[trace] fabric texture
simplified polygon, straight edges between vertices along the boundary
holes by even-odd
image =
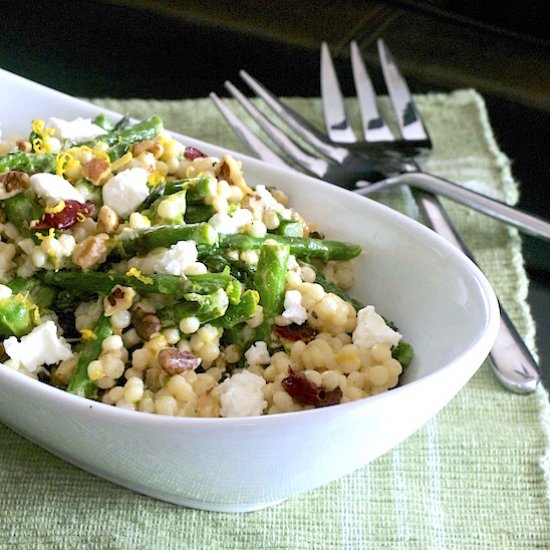
[[[509,393],[498,384],[488,364],[484,364],[463,390],[421,430],[386,455],[342,479],[271,508],[247,514],[214,513],[183,508],[131,492],[73,467],[0,425],[0,548],[260,549],[383,548],[424,549],[465,548],[550,548],[549,436],[550,406],[545,388],[525,397]],[[425,165],[427,170],[510,203],[517,201],[518,187],[511,172],[509,159],[499,150],[491,129],[483,100],[474,90],[462,90],[449,94],[417,96],[417,101],[436,147]],[[443,201],[461,233],[529,347],[534,351],[535,328],[526,300],[528,281],[523,267],[520,238],[515,230],[451,202]],[[169,101],[95,99],[95,104],[139,118],[158,113],[169,129],[235,150],[247,152],[208,99]],[[319,99],[289,98],[289,103],[309,119],[320,124],[322,115]],[[416,214],[405,192],[394,191],[379,198],[412,215]],[[356,103],[350,99],[347,104],[354,120],[359,121]]]

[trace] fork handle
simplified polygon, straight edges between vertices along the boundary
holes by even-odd
[[[406,185],[446,197],[516,227],[524,233],[550,240],[550,222],[477,192],[471,190],[443,178],[427,173],[419,171],[413,171],[400,174],[356,190],[358,194],[367,195],[393,185]]]
[[[525,394],[535,391],[540,381],[541,375],[540,369],[503,307],[499,302],[501,321],[497,337],[489,356],[489,360],[496,376],[503,386],[516,393]],[[438,199],[438,198],[423,191],[413,190],[413,194],[421,212],[430,227],[457,247],[475,263],[475,258],[456,230]]]

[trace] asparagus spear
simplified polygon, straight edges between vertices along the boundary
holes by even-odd
[[[56,155],[51,153],[34,153],[16,152],[0,157],[0,174],[12,170],[23,172],[30,174],[44,172],[55,173]]]
[[[23,236],[30,236],[32,233],[30,227],[31,220],[39,220],[42,216],[42,210],[35,201],[33,201],[27,192],[21,192],[3,201],[3,207],[7,220],[11,222],[20,232]]]
[[[107,133],[99,136],[86,144],[92,145],[99,141],[103,142],[110,146],[114,145],[118,143],[131,144],[148,139],[152,139],[158,136],[163,129],[163,124],[161,119],[158,115],[154,115],[147,119],[129,127],[121,130],[114,129]]]
[[[29,333],[36,325],[35,321],[36,317],[35,312],[37,306],[24,297],[20,293],[6,298],[0,299],[0,336],[6,337],[13,336],[20,337]]]
[[[134,238],[123,239],[118,238],[113,249],[113,253],[117,252],[123,256],[133,256],[137,254],[144,254],[155,248],[162,247],[167,248],[176,243],[183,240],[192,240],[199,245],[205,245],[212,246],[217,244],[218,238],[217,231],[208,223],[193,224],[174,226],[162,226],[157,228],[138,231]]]
[[[256,330],[257,340],[262,340],[269,343],[271,340],[273,326],[275,317],[283,311],[286,281],[287,265],[290,252],[290,247],[284,244],[272,242],[267,242],[262,246],[254,279],[257,290],[259,294],[259,302],[263,309],[263,321]]]
[[[228,271],[224,273],[209,273],[194,275],[190,275],[185,278],[175,275],[156,274],[139,277],[116,273],[109,273],[90,271],[44,271],[40,275],[43,282],[49,285],[71,290],[78,289],[85,293],[92,292],[107,294],[117,285],[132,287],[139,294],[145,295],[153,293],[160,293],[170,295],[177,299],[181,298],[190,293],[207,294],[214,292],[220,288],[227,289],[235,280]]]
[[[110,320],[102,314],[99,318],[95,326],[93,331],[95,338],[86,341],[79,355],[78,361],[67,389],[68,392],[85,397],[89,397],[93,396],[97,389],[94,383],[90,379],[88,375],[88,367],[90,363],[98,358],[102,350],[102,344],[105,339],[113,334],[113,332]]]
[[[359,245],[338,241],[322,240],[310,238],[291,237],[279,235],[270,234],[265,237],[255,237],[245,234],[237,233],[239,234],[232,234],[220,235],[219,240],[219,245],[221,249],[256,250],[260,249],[266,240],[270,239],[289,247],[290,253],[294,255],[298,258],[307,259],[319,259],[324,261],[333,260],[349,260],[357,256],[361,253],[361,248]]]
[[[240,323],[244,322],[254,316],[257,310],[257,306],[259,302],[259,294],[256,290],[248,289],[243,294],[239,302],[235,304],[230,304],[223,316],[212,321],[213,325],[228,329],[234,327]]]
[[[185,295],[185,301],[179,302],[173,305],[164,307],[156,313],[160,319],[171,324],[178,324],[181,319],[188,317],[196,317],[202,325],[203,324],[223,316],[228,309],[229,301],[227,294],[222,288],[218,288],[217,290],[209,294],[189,293]]]

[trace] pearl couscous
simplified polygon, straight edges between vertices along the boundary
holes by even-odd
[[[216,159],[172,139],[157,116],[133,125],[124,118],[115,124],[102,114],[95,119],[33,121],[29,136],[0,142],[0,368],[9,368],[77,395],[126,409],[171,416],[228,417],[281,413],[342,403],[372,396],[395,387],[412,354],[410,344],[370,305],[360,304],[345,293],[353,284],[352,260],[362,252],[358,245],[325,239],[289,205],[285,193],[261,184],[251,187],[245,179],[240,162],[228,155]]]

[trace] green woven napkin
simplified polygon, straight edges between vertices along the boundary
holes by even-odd
[[[248,514],[212,513],[181,508],[136,494],[88,474],[43,451],[0,424],[0,548],[96,548],[167,549],[193,548],[226,549],[395,548],[411,549],[474,548],[550,548],[549,459],[550,409],[547,392],[542,388],[530,396],[511,395],[498,384],[486,364],[477,374],[443,411],[412,437],[375,462],[338,481],[265,510]],[[497,149],[482,98],[474,91],[466,90],[447,95],[418,96],[418,102],[436,147],[426,169],[506,201],[514,202],[518,195],[508,159]],[[526,303],[527,283],[517,231],[447,201],[449,212],[530,348],[534,346],[534,325]],[[178,101],[94,100],[96,104],[141,118],[154,112],[162,116],[170,129],[235,150],[246,152],[207,99]],[[292,105],[318,123],[322,116],[319,100],[291,98]],[[414,215],[405,194],[396,192],[385,200]]]

